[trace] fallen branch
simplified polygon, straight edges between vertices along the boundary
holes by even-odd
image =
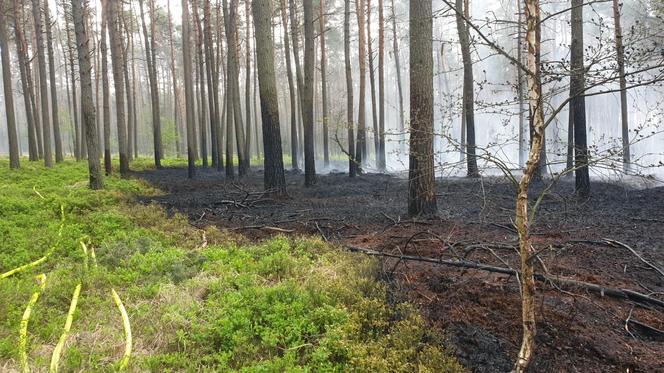
[[[255,225],[253,226],[246,226],[233,228],[230,230],[235,230],[256,229],[261,229],[275,231],[285,233],[291,233],[295,231],[291,229],[286,229],[282,228],[269,226],[259,225]]]
[[[664,271],[642,257],[642,256],[629,246],[621,242],[612,239],[608,239],[604,238],[603,240],[608,244],[612,246],[619,246],[624,248],[628,250],[632,253],[641,261],[659,273],[663,276],[664,276]]]
[[[550,283],[570,288],[579,288],[605,296],[618,299],[627,299],[639,304],[646,304],[658,306],[664,309],[664,301],[650,297],[644,294],[628,289],[612,288],[586,282],[535,273],[533,278],[537,281],[545,283]],[[345,248],[352,252],[357,252],[372,256],[392,258],[402,260],[424,262],[435,264],[464,268],[468,268],[509,275],[519,276],[518,271],[508,268],[493,266],[485,264],[461,260],[449,260],[418,256],[408,255],[399,255],[381,252],[354,246],[345,246]]]

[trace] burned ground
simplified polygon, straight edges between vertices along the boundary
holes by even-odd
[[[274,199],[262,191],[262,173],[255,172],[239,181],[229,181],[213,170],[200,170],[195,180],[187,180],[186,169],[173,168],[135,173],[165,192],[163,196],[138,198],[141,203],[158,203],[170,211],[185,214],[193,225],[200,227],[211,225],[237,232],[252,240],[260,240],[276,234],[317,234],[330,242],[388,253],[442,259],[462,259],[496,266],[518,268],[517,239],[512,223],[516,190],[505,178],[451,179],[438,180],[439,217],[435,219],[411,219],[406,216],[407,181],[399,177],[381,174],[368,174],[352,179],[341,173],[321,175],[315,188],[303,188],[303,175],[287,174],[288,199]],[[539,259],[536,267],[539,273],[640,292],[656,299],[664,300],[664,276],[651,268],[648,263],[664,268],[664,188],[635,189],[612,183],[593,183],[591,200],[579,201],[573,197],[573,182],[561,180],[542,201],[532,231]],[[539,284],[537,349],[532,371],[600,372],[623,371],[664,372],[664,309],[611,298],[579,289],[563,289],[552,283]],[[433,326],[445,330],[462,363],[477,372],[508,372],[519,348],[521,333],[519,288],[515,276],[387,258],[381,260],[384,276],[392,285],[395,295],[418,305]],[[541,182],[533,187],[533,200],[547,185]],[[643,257],[639,259],[629,248]]]

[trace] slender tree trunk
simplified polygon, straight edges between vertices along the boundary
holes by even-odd
[[[65,22],[69,58],[71,73],[69,76],[70,80],[72,100],[72,113],[74,121],[75,145],[75,158],[78,162],[82,157],[82,144],[81,127],[79,123],[77,105],[78,99],[76,87],[74,56],[74,43],[72,40],[72,30],[68,22]]]
[[[126,96],[127,142],[127,153],[128,161],[133,160],[134,146],[134,139],[133,135],[135,125],[133,115],[135,100],[131,87],[129,64],[129,53],[131,48],[133,48],[133,41],[131,25],[127,23],[124,12],[119,12],[119,23],[118,28],[120,37],[122,38],[123,32],[123,29],[127,36],[127,44],[122,51],[122,63],[123,67],[122,72],[124,76],[125,91]],[[131,18],[131,10],[128,16]],[[120,9],[122,9],[122,5],[120,5]]]
[[[31,104],[34,100],[32,89],[29,83],[30,67],[28,60],[27,47],[25,43],[25,38],[23,34],[23,30],[21,26],[23,21],[23,10],[19,0],[13,0],[13,5],[15,42],[16,46],[23,93],[28,131],[29,161],[37,161],[39,158],[39,153],[37,145],[35,121]]]
[[[5,2],[0,0],[0,53],[2,68],[5,111],[7,124],[8,142],[9,146],[10,166],[11,169],[17,169],[20,165],[20,160],[17,130],[14,107],[11,72],[11,65],[7,33],[6,17],[9,13]]]
[[[155,44],[155,26],[154,9],[154,0],[150,0],[150,12],[151,20],[150,35],[148,34],[143,7],[143,0],[139,0],[140,14],[144,40],[149,83],[150,84],[151,104],[153,127],[153,143],[154,159],[156,168],[161,168],[161,160],[163,156],[161,133],[160,111],[159,100],[159,93],[157,85],[156,66],[156,59],[154,55],[156,51]]]
[[[478,177],[479,175],[476,158],[475,138],[474,93],[473,63],[470,51],[470,43],[469,30],[465,20],[460,13],[463,12],[467,20],[469,16],[469,5],[468,0],[456,0],[456,9],[457,7],[456,20],[462,54],[463,68],[463,114],[465,118],[466,137],[467,169],[467,175],[470,177]]]
[[[398,93],[399,121],[398,126],[398,130],[400,134],[400,146],[402,150],[405,150],[405,124],[403,98],[403,92],[401,76],[400,55],[397,33],[396,14],[394,0],[391,0],[393,43],[393,52],[394,56],[396,73]]]
[[[245,15],[246,21],[245,28],[246,26],[245,39],[246,37],[245,46],[245,117],[246,129],[245,152],[248,163],[251,159],[252,118],[251,120],[251,49],[251,21],[250,17],[251,9],[251,0],[245,0]]]
[[[203,56],[204,40],[199,11],[200,11],[198,4],[194,2],[192,11],[194,12],[194,18],[196,26],[196,48],[198,64],[198,72],[197,76],[199,84],[199,100],[201,112],[200,119],[200,152],[203,167],[208,167],[208,150],[207,146],[208,138],[207,134],[208,118],[207,97],[205,87],[206,78],[204,61]]]
[[[315,62],[314,28],[313,1],[306,1],[303,3],[304,9],[304,71],[303,108],[304,130],[305,170],[305,186],[309,187],[316,184],[315,158],[314,143],[314,112]]]
[[[212,38],[211,25],[210,0],[204,0],[203,5],[204,41],[205,67],[205,71],[209,93],[208,96],[208,101],[210,124],[211,145],[212,167],[219,169],[219,152],[217,136],[219,136],[218,131],[218,105],[217,103],[218,91],[215,85],[217,83],[213,75],[214,56]]]
[[[111,59],[115,93],[116,113],[116,119],[118,139],[118,149],[120,161],[120,172],[123,177],[127,177],[129,170],[129,163],[127,137],[127,129],[125,125],[125,96],[123,70],[124,65],[124,52],[121,28],[121,22],[119,13],[121,9],[121,2],[109,1],[107,10],[108,18],[107,22],[108,26],[111,49]]]
[[[182,155],[180,130],[181,124],[179,113],[180,109],[179,97],[175,59],[173,36],[173,25],[170,7],[170,0],[167,3],[167,12],[169,36],[170,58],[171,75],[172,83],[174,105],[173,105],[175,129],[175,135],[176,155],[179,159]]]
[[[380,149],[379,136],[376,92],[374,60],[374,56],[372,44],[371,25],[371,10],[372,12],[371,0],[366,0],[367,16],[367,48],[369,64],[370,88],[371,92],[372,114],[373,133],[374,145],[374,150],[376,162],[376,166],[378,166]]]
[[[327,91],[327,69],[326,42],[325,38],[326,26],[325,20],[326,10],[326,4],[325,0],[320,0],[319,13],[320,39],[320,43],[321,55],[320,59],[321,69],[321,85],[322,107],[323,142],[324,163],[325,167],[328,167],[330,162],[329,157],[329,136],[328,119],[329,113]]]
[[[90,39],[90,31],[86,30],[84,18],[83,0],[72,0],[72,10],[78,54],[79,71],[81,86],[81,101],[83,125],[85,129],[88,153],[89,184],[91,189],[100,189],[104,186],[99,157],[99,148],[95,117],[95,108],[92,95],[93,96],[91,76],[92,70],[90,59],[91,50],[89,45]]]
[[[542,92],[539,56],[541,39],[540,8],[540,0],[525,0],[525,12],[527,29],[526,40],[528,48],[527,61],[527,66],[530,72],[527,77],[530,107],[532,112],[533,132],[530,151],[524,172],[518,186],[515,223],[519,237],[521,269],[522,323],[523,331],[522,343],[515,366],[515,372],[522,373],[526,371],[531,360],[535,346],[536,325],[534,295],[535,289],[533,261],[535,260],[531,237],[529,233],[528,192],[531,181],[538,171],[544,140],[545,124],[542,103]]]
[[[228,92],[229,98],[228,114],[233,116],[236,148],[238,156],[238,175],[241,177],[245,175],[248,170],[249,165],[246,159],[245,148],[245,138],[240,101],[239,78],[238,53],[237,16],[238,4],[238,0],[231,0],[230,9],[228,6],[228,1],[224,0],[225,15],[226,34],[228,42],[228,66],[227,79],[230,83]]]
[[[110,140],[111,134],[110,92],[110,85],[108,77],[107,39],[108,25],[108,0],[102,0],[102,13],[101,36],[100,46],[101,58],[102,92],[103,127],[104,141],[104,167],[106,176],[112,174],[111,144]]]
[[[379,91],[378,106],[379,104],[379,124],[378,128],[379,144],[379,148],[377,157],[378,161],[378,169],[382,171],[386,170],[385,138],[385,91],[384,52],[385,48],[384,27],[384,5],[383,0],[378,0],[379,24],[379,56],[378,69]]]
[[[627,101],[627,84],[625,74],[625,49],[623,44],[623,40],[620,9],[621,5],[618,0],[613,0],[613,6],[614,24],[616,51],[620,88],[621,117],[622,139],[623,169],[626,173],[630,171],[630,166],[631,158],[630,151],[629,128],[629,123]]]
[[[433,36],[432,21],[432,3],[428,1],[411,1],[410,6],[409,34],[410,44],[410,80],[411,84],[410,101],[410,141],[409,164],[409,188],[408,211],[411,216],[426,215],[433,215],[437,213],[437,207],[433,153],[433,50],[431,41]]]
[[[358,114],[358,123],[356,147],[355,157],[359,165],[365,165],[367,160],[366,154],[367,150],[366,139],[366,102],[365,98],[366,88],[366,46],[365,11],[364,0],[356,0],[356,9],[358,25],[358,45],[359,51],[358,55],[359,61],[359,91]]]
[[[46,60],[43,41],[40,2],[39,0],[32,0],[32,10],[33,14],[35,39],[37,54],[36,60],[38,64],[41,107],[42,129],[43,139],[44,159],[46,167],[52,167],[53,163],[51,144],[51,121],[49,111],[48,91],[46,73]]]
[[[523,72],[521,68],[517,67],[517,84],[518,106],[518,137],[519,167],[522,168],[525,166],[526,151],[525,128],[525,116],[524,81]],[[522,34],[523,30],[523,12],[521,0],[517,0],[517,11],[518,15],[517,28],[517,60],[521,63],[523,60],[523,38]]]
[[[293,76],[291,60],[290,41],[288,33],[288,23],[286,1],[284,0],[280,0],[280,7],[283,30],[284,52],[286,61],[286,65],[290,102],[290,133],[291,155],[291,166],[293,170],[299,170],[298,159],[299,150],[298,146],[297,113],[297,107],[296,103],[297,97],[296,89]]]
[[[189,10],[189,0],[182,0],[182,39],[183,61],[185,96],[186,125],[187,133],[188,176],[191,180],[195,175],[195,162],[196,154],[194,145],[195,131],[194,127],[195,119],[195,108],[193,86],[193,75],[191,51],[191,38]]]
[[[63,157],[62,142],[61,137],[59,121],[58,109],[57,90],[55,74],[55,69],[53,41],[50,15],[48,1],[43,1],[44,11],[44,19],[46,31],[48,56],[51,106],[55,152],[55,158],[56,162],[63,162]]]
[[[350,0],[344,0],[344,45],[345,71],[347,95],[347,105],[348,147],[349,169],[349,177],[356,177],[358,165],[355,156],[354,114],[353,84],[352,77],[351,63],[350,40]]]
[[[296,4],[294,0],[289,0],[289,12],[291,24],[290,25],[291,30],[292,46],[295,66],[297,89],[297,104],[298,108],[296,111],[297,118],[300,122],[297,128],[299,132],[298,139],[299,143],[298,148],[301,156],[304,148],[303,139],[303,120],[304,110],[302,101],[303,97],[302,96],[304,88],[304,85],[300,60],[299,45],[300,36],[299,35],[299,29],[298,12]]]
[[[588,163],[585,98],[583,94],[585,86],[585,80],[583,26],[583,0],[572,0],[572,7],[571,11],[572,17],[571,27],[572,31],[572,41],[570,61],[571,65],[571,72],[570,93],[572,97],[571,103],[571,107],[573,111],[574,131],[575,167],[575,185],[577,195],[583,198],[589,197],[590,191],[590,187]]]
[[[285,195],[285,181],[281,143],[278,96],[274,66],[274,46],[271,29],[273,9],[272,0],[254,0],[252,5],[256,42],[256,62],[258,78],[260,82],[260,96],[263,136],[264,158],[264,187],[266,191],[272,191],[277,195]]]

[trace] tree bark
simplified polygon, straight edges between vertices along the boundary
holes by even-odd
[[[14,107],[11,72],[11,65],[7,33],[6,16],[8,13],[5,1],[0,1],[0,45],[4,95],[5,107],[5,112],[7,124],[10,164],[10,169],[18,169],[20,165],[18,139]]]
[[[464,19],[461,14],[463,12],[467,20],[469,16],[469,5],[468,0],[456,0],[456,20],[462,54],[463,68],[463,114],[465,118],[466,137],[467,173],[468,177],[479,177],[479,172],[477,167],[475,141],[474,90],[473,64],[470,49],[470,41],[469,30]]]
[[[254,0],[252,4],[256,43],[256,62],[260,94],[264,157],[264,187],[266,191],[272,191],[277,195],[285,195],[285,181],[281,143],[278,95],[274,65],[274,45],[271,31],[273,8],[272,0]]]
[[[523,70],[517,66],[517,79],[518,111],[518,149],[519,167],[522,168],[525,166],[526,149],[525,130],[525,115],[524,84]],[[523,60],[523,38],[522,34],[523,30],[523,12],[521,0],[517,0],[517,7],[518,18],[517,23],[517,60],[521,63]]]
[[[251,21],[250,17],[251,9],[251,0],[245,0],[245,14],[246,22],[245,26],[246,30],[245,35],[246,40],[245,41],[245,120],[246,128],[245,151],[247,162],[250,162],[251,158],[252,129],[251,106],[251,49]]]
[[[23,13],[22,4],[17,0],[13,0],[13,6],[15,41],[17,52],[21,81],[21,85],[23,92],[25,110],[28,130],[29,161],[37,161],[39,158],[39,153],[37,145],[36,132],[36,123],[33,115],[32,102],[34,102],[34,96],[31,85],[29,82],[30,76],[30,66],[28,62],[28,54],[22,27],[23,17]]]
[[[118,12],[119,20],[118,27],[120,38],[123,38],[123,30],[127,36],[127,44],[122,51],[122,61],[123,67],[122,72],[124,76],[125,92],[126,96],[127,142],[127,156],[129,162],[133,159],[134,147],[134,135],[135,126],[133,114],[135,102],[135,98],[131,86],[131,80],[129,74],[129,53],[131,48],[133,48],[133,40],[131,26],[125,18],[125,13],[122,11]],[[131,21],[131,7],[128,16],[129,16]],[[118,8],[122,10],[121,2]]]
[[[367,16],[367,49],[369,65],[370,88],[371,92],[372,114],[374,149],[376,164],[378,167],[380,150],[379,137],[376,91],[374,61],[374,56],[372,44],[371,25],[371,10],[372,12],[371,0],[366,0]]]
[[[385,137],[385,94],[384,53],[385,47],[384,28],[384,5],[383,0],[378,0],[379,24],[379,40],[378,65],[379,95],[378,99],[379,123],[378,129],[379,143],[379,148],[377,156],[378,169],[382,171],[386,170]]]
[[[525,11],[527,28],[526,39],[528,48],[527,65],[529,71],[527,75],[530,109],[532,113],[533,132],[530,150],[525,169],[518,186],[515,223],[519,238],[521,273],[522,320],[523,334],[521,347],[516,361],[514,371],[521,373],[526,371],[531,360],[535,346],[536,323],[534,298],[535,287],[533,261],[535,260],[532,242],[529,232],[528,192],[531,181],[538,171],[543,148],[545,127],[542,103],[542,88],[540,79],[540,45],[541,41],[540,4],[539,0],[525,0]]]
[[[358,166],[355,157],[354,118],[354,110],[353,87],[351,64],[350,39],[350,0],[344,0],[344,47],[345,69],[347,95],[347,124],[348,128],[347,132],[348,140],[349,176],[352,178],[356,176]]]
[[[104,167],[106,176],[112,174],[111,144],[110,142],[111,132],[110,94],[110,85],[108,77],[107,39],[108,25],[108,0],[102,0],[102,14],[101,37],[100,45],[101,59],[102,89],[103,130],[104,138]]]
[[[129,163],[127,139],[127,130],[125,124],[125,95],[123,71],[124,63],[124,52],[122,36],[120,24],[121,22],[119,13],[121,9],[121,2],[109,1],[108,6],[108,21],[107,19],[111,49],[111,58],[116,102],[116,120],[118,139],[118,149],[120,161],[120,173],[122,177],[128,176],[129,168]]]
[[[49,110],[48,89],[47,84],[44,45],[43,41],[40,2],[39,0],[32,0],[32,10],[33,14],[35,39],[37,54],[36,60],[38,65],[38,71],[40,92],[42,127],[44,160],[46,167],[52,167],[53,163],[51,143],[51,122]]]
[[[74,121],[75,147],[75,159],[78,161],[82,159],[82,138],[81,127],[79,121],[79,113],[77,109],[78,98],[76,86],[75,68],[74,61],[74,43],[72,40],[72,30],[66,18],[65,19],[65,24],[66,28],[69,63],[71,71],[71,74],[69,75],[71,88],[71,110]]]
[[[613,0],[614,29],[615,37],[617,61],[619,78],[620,90],[621,119],[622,139],[623,168],[624,172],[629,172],[631,159],[630,150],[628,109],[627,104],[627,84],[625,74],[625,49],[623,44],[623,40],[620,9],[621,5],[618,0]]]
[[[314,27],[313,6],[313,1],[304,1],[304,82],[303,97],[302,101],[303,107],[304,132],[305,178],[305,186],[309,187],[316,184],[315,158],[314,145],[314,113],[315,61]]]
[[[587,198],[590,193],[590,185],[588,165],[588,153],[587,142],[585,98],[583,94],[585,83],[584,50],[583,29],[583,0],[572,0],[572,7],[571,11],[572,17],[571,27],[572,37],[572,42],[570,59],[571,69],[571,79],[570,83],[571,107],[573,111],[574,133],[575,165],[575,187],[577,195],[582,198]]]
[[[59,120],[58,109],[57,88],[56,84],[53,40],[50,15],[48,1],[44,1],[44,18],[46,31],[48,55],[50,92],[52,119],[53,125],[53,136],[55,148],[55,158],[56,162],[62,162],[63,158],[62,141],[61,137]]]
[[[89,45],[90,39],[88,30],[86,30],[84,18],[83,0],[72,0],[72,12],[74,23],[78,55],[79,69],[79,73],[81,85],[81,103],[83,124],[85,129],[88,155],[89,185],[91,189],[101,189],[103,186],[103,179],[99,157],[99,148],[95,117],[95,108],[92,95],[93,96],[91,76],[92,68],[90,60],[91,49]]]
[[[365,12],[364,0],[356,0],[356,9],[358,25],[358,38],[359,78],[358,122],[356,146],[355,157],[357,162],[360,166],[366,164],[366,154],[367,150],[366,139],[366,105],[365,101],[366,85],[366,57]]]
[[[397,33],[396,14],[394,0],[391,0],[392,21],[393,41],[393,49],[396,73],[398,93],[399,120],[398,125],[398,129],[400,136],[400,147],[403,151],[405,148],[405,124],[403,98],[403,90],[401,77],[400,54]]]
[[[297,125],[297,107],[296,103],[297,97],[296,89],[293,76],[291,60],[290,40],[288,33],[288,20],[286,10],[286,0],[280,0],[280,7],[283,30],[284,50],[285,57],[290,100],[290,131],[291,153],[291,166],[293,170],[299,170],[298,158],[299,152],[298,144],[299,145]]]
[[[197,76],[199,85],[200,118],[200,124],[199,128],[200,132],[200,155],[202,159],[202,163],[203,167],[208,167],[208,151],[207,144],[208,140],[207,127],[209,122],[208,117],[207,97],[205,88],[206,80],[205,68],[203,56],[204,43],[203,30],[202,30],[198,3],[195,1],[192,6],[194,14],[194,18],[196,26],[195,30],[196,36],[196,49],[198,65],[198,72]]]
[[[411,84],[410,101],[410,135],[408,212],[411,216],[426,215],[433,215],[437,213],[437,207],[433,153],[433,77],[432,18],[432,3],[428,1],[411,1],[410,6],[409,24],[410,42],[410,80]]]
[[[155,167],[161,169],[161,160],[163,157],[163,149],[161,135],[160,109],[159,102],[159,92],[157,84],[156,63],[156,59],[155,54],[156,50],[155,43],[155,24],[156,20],[154,17],[154,0],[150,0],[150,13],[151,19],[150,34],[148,34],[148,30],[146,25],[143,4],[143,0],[139,0],[139,5],[141,21],[143,33],[146,57],[146,62],[148,73],[148,78],[150,86],[151,105],[153,128],[153,146]]]
[[[320,40],[321,58],[320,62],[321,66],[321,85],[322,107],[323,144],[323,149],[324,163],[325,167],[328,167],[330,162],[329,155],[329,138],[328,117],[329,115],[327,91],[327,67],[326,42],[325,38],[326,26],[325,20],[326,12],[326,4],[325,0],[320,0],[319,13]]]
[[[191,40],[189,9],[189,0],[182,0],[182,39],[184,80],[187,139],[188,178],[192,179],[195,175],[195,160],[196,156],[194,144],[195,131],[194,127],[195,119],[195,108],[193,88],[193,84],[191,48]]]
[[[174,103],[173,108],[173,112],[175,127],[175,135],[176,155],[179,159],[182,155],[180,129],[181,125],[180,116],[180,105],[179,98],[177,73],[176,69],[173,36],[173,25],[170,7],[170,1],[167,1],[167,12],[169,36],[170,58],[171,75],[173,94],[173,99]]]
[[[215,63],[211,26],[210,0],[204,0],[203,6],[204,40],[205,63],[207,84],[209,92],[208,97],[208,101],[210,124],[211,145],[212,165],[219,170],[220,156],[217,137],[220,136],[218,133],[219,122],[218,93],[217,81],[214,76],[213,67]]]

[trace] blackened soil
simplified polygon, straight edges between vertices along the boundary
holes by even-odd
[[[160,196],[138,198],[141,203],[158,203],[170,211],[185,214],[193,225],[200,227],[211,225],[237,232],[252,240],[261,240],[276,234],[315,234],[332,242],[392,253],[451,259],[462,256],[467,260],[515,268],[519,265],[514,224],[515,187],[504,178],[461,179],[438,179],[439,218],[434,219],[411,219],[406,216],[407,181],[402,178],[381,174],[368,174],[352,179],[338,172],[319,176],[316,187],[304,188],[302,174],[287,174],[289,198],[275,199],[263,193],[261,172],[257,171],[240,180],[230,181],[213,170],[200,170],[195,180],[187,180],[185,169],[166,169],[135,173],[166,193]],[[622,245],[605,243],[606,238],[628,245],[653,265],[664,269],[664,188],[637,189],[610,183],[593,183],[591,199],[583,201],[573,198],[573,181],[561,181],[541,200],[532,229],[535,248],[540,252],[537,271],[567,278],[637,291],[664,301],[664,278]],[[536,353],[531,371],[577,372],[664,372],[664,335],[655,330],[664,330],[664,309],[645,306],[588,293],[580,289],[562,291],[549,284],[538,284]],[[427,263],[387,259],[380,262],[385,274],[395,288],[420,307],[433,326],[445,330],[462,363],[476,372],[502,372],[510,370],[518,350],[521,336],[519,287],[514,277],[480,271],[438,266]],[[532,201],[547,187],[546,182],[533,185]]]

